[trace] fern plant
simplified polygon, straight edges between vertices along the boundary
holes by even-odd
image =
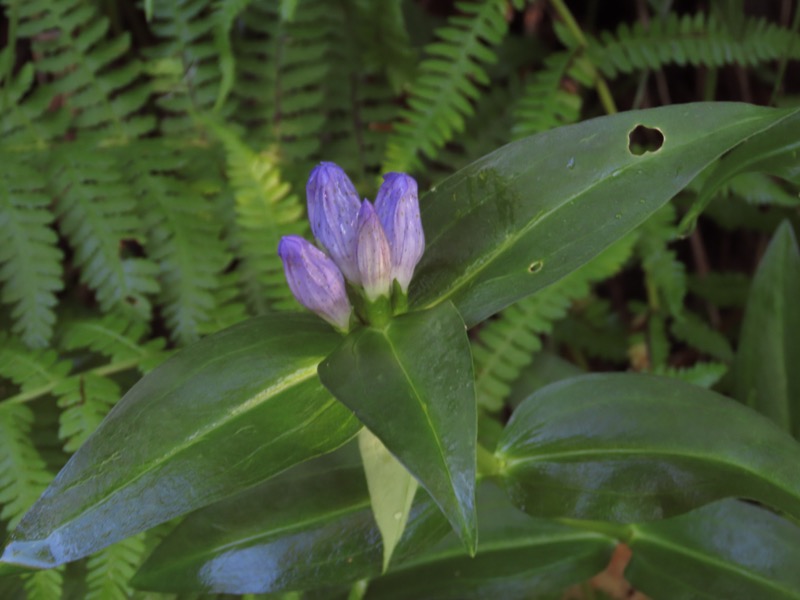
[[[374,198],[381,173],[411,170],[419,180],[424,220],[455,173],[515,140],[631,106],[650,106],[659,95],[633,92],[633,83],[646,90],[650,71],[690,95],[665,66],[702,67],[710,73],[704,98],[778,98],[782,105],[797,103],[793,73],[800,54],[799,21],[766,7],[758,18],[733,3],[687,14],[640,5],[635,16],[624,6],[605,7],[601,20],[581,3],[484,0],[421,3],[404,0],[233,0],[145,0],[140,6],[77,0],[0,0],[5,45],[0,51],[0,436],[0,527],[9,532],[138,380],[181,349],[243,321],[285,323],[299,307],[286,285],[276,246],[285,234],[308,235],[303,198],[309,171],[320,161],[336,161],[352,176],[360,196]],[[586,265],[511,304],[469,333],[481,413],[476,439],[495,444],[520,398],[508,395],[536,371],[536,357],[570,366],[553,370],[551,379],[614,368],[648,372],[729,393],[731,364],[740,358],[738,330],[759,256],[783,218],[797,224],[798,176],[789,162],[778,173],[743,173],[720,186],[689,242],[675,223],[700,189],[696,185]],[[0,578],[0,597],[33,600],[189,597],[138,591],[131,580],[157,545],[170,540],[173,523],[103,548],[72,567]],[[585,177],[566,161],[539,173],[544,181]],[[348,590],[353,599],[381,594],[381,582]],[[550,191],[534,179],[519,195],[535,198]],[[526,255],[525,276],[549,278],[550,262],[541,273]],[[443,220],[459,224],[475,207],[461,208]],[[570,584],[592,575],[569,564]],[[246,438],[254,419],[226,439]],[[462,270],[470,277],[485,267],[478,260]],[[264,444],[289,438],[283,431],[260,440]],[[554,241],[543,232],[531,249]],[[414,293],[425,293],[439,284],[424,282]],[[427,514],[415,503],[410,522]],[[258,464],[251,447],[241,460]],[[310,387],[317,371],[310,367],[304,384]],[[736,81],[728,81],[728,65],[736,65]],[[276,384],[275,390],[298,383],[290,378]],[[426,230],[430,248],[440,241]],[[360,508],[370,504],[360,490]],[[494,460],[483,454],[481,469]]]

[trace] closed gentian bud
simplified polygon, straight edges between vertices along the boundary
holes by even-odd
[[[333,163],[323,162],[312,171],[307,184],[308,215],[313,234],[325,249],[347,279],[355,284],[359,283],[357,262],[355,257],[356,245],[356,230],[360,201],[355,187],[342,169]]]
[[[406,294],[416,266],[423,254],[425,243],[420,214],[417,183],[412,177],[401,173],[386,173],[375,202],[375,209],[386,233],[392,255],[392,278],[397,280],[404,294]]]
[[[307,240],[295,235],[282,237],[279,244],[278,253],[283,262],[287,282],[295,298],[304,306],[314,312],[337,328],[344,331],[348,330],[352,309],[346,293],[344,280],[340,271],[331,259]]]
[[[378,217],[372,205],[368,200],[364,200],[358,215],[357,244],[357,260],[360,278],[367,300],[373,302],[380,296],[389,296],[392,282],[391,255],[388,240]]]

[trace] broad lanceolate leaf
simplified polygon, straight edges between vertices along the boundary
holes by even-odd
[[[447,537],[429,551],[402,564],[385,576],[370,582],[366,596],[368,600],[405,600],[409,598],[475,600],[494,598],[505,600],[540,598],[542,594],[563,590],[567,586],[587,579],[601,570],[607,565],[616,542],[602,534],[579,530],[544,519],[533,519],[515,509],[504,494],[494,486],[484,484],[478,494],[480,537],[478,552],[474,558],[469,557],[454,535]]]
[[[321,386],[316,375],[317,364],[342,339],[314,316],[282,315],[256,318],[209,337],[181,351],[163,365],[149,373],[128,392],[64,468],[13,533],[1,561],[45,568],[84,556],[128,536],[242,490],[304,460],[332,450],[351,438],[360,429],[356,418]]]
[[[383,543],[383,571],[387,570],[395,547],[400,540],[406,525],[418,486],[417,481],[400,462],[396,460],[379,439],[366,428],[359,433],[358,440],[369,492],[372,509]]]
[[[736,500],[730,499],[714,503],[685,515],[664,521],[631,526],[630,545],[634,555],[624,575],[636,588],[649,595],[677,600],[693,600],[699,598],[723,598],[727,600],[778,599],[799,599],[800,592],[800,527],[762,508]]]
[[[770,421],[747,408],[710,391],[672,379],[628,374],[599,374],[573,378],[547,386],[528,398],[515,412],[498,447],[497,458],[505,463],[501,478],[517,504],[533,515],[572,517],[616,521],[643,521],[668,517],[724,497],[741,497],[757,500],[800,519],[800,445]]]
[[[162,542],[135,577],[134,584],[140,588],[172,592],[195,591],[235,593],[267,593],[346,584],[381,573],[381,538],[372,514],[362,466],[354,447],[348,447],[295,468],[250,490],[201,510],[190,516]],[[397,548],[398,559],[429,546],[448,533],[448,524],[428,495],[421,491],[411,512],[403,538]]]
[[[446,302],[428,311],[407,314],[392,320],[384,329],[366,327],[353,332],[319,367],[319,375],[324,385],[355,414],[386,447],[418,480],[431,495],[469,549],[474,551],[476,541],[475,496],[477,416],[472,360],[464,323],[452,303]]]
[[[784,429],[800,438],[800,310],[796,307],[800,294],[800,253],[790,222],[784,222],[777,230],[762,260],[752,284],[746,309],[734,371],[737,398],[767,416]]]
[[[470,326],[508,305],[565,276],[648,218],[716,158],[752,135],[777,126],[790,112],[731,103],[698,103],[617,114],[542,133],[501,148],[446,179],[420,201],[427,247],[411,289],[412,307],[429,307],[445,299],[451,299]],[[661,149],[635,156],[629,149],[629,133],[640,125],[660,130],[665,138]]]

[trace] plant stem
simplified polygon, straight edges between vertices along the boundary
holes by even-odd
[[[551,5],[559,16],[564,22],[567,28],[581,48],[587,48],[588,42],[582,30],[569,9],[566,5],[563,0],[551,0]],[[614,114],[618,112],[611,92],[607,84],[594,65],[592,63],[592,72],[596,91],[606,113],[609,114]]]
[[[503,470],[502,462],[492,453],[480,444],[477,444],[477,474],[479,478],[491,477],[500,474]]]

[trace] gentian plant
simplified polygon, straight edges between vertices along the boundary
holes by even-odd
[[[189,515],[164,538],[132,582],[141,589],[259,594],[313,589],[319,597],[384,598],[518,598],[560,590],[601,570],[621,542],[634,551],[627,575],[634,582],[657,582],[675,598],[695,598],[694,590],[712,586],[719,598],[791,598],[800,594],[795,560],[800,542],[800,456],[796,417],[776,408],[771,420],[755,411],[770,414],[770,366],[754,356],[736,371],[736,385],[751,406],[693,384],[652,375],[601,373],[565,377],[520,398],[509,420],[477,401],[471,334],[501,309],[556,284],[620,242],[700,175],[698,201],[686,213],[685,233],[712,193],[736,174],[761,169],[795,178],[800,112],[721,103],[685,105],[615,114],[532,136],[503,147],[440,182],[418,200],[416,181],[403,173],[387,173],[373,203],[361,199],[345,173],[333,163],[322,163],[310,174],[307,189],[309,223],[320,248],[296,234],[282,238],[278,249],[293,296],[313,313],[270,314],[247,320],[182,349],[131,388],[15,528],[1,558],[4,572],[62,565],[172,519]],[[798,291],[798,252],[790,225],[783,225],[767,251],[751,292],[796,326],[796,316],[784,311]],[[633,145],[633,132],[643,129],[660,136],[658,146],[642,153]],[[763,339],[758,317],[745,316],[745,340]],[[707,582],[697,561],[730,574],[730,580]],[[661,561],[673,564],[670,580],[658,576]],[[790,273],[782,286],[773,285],[775,272]]]

